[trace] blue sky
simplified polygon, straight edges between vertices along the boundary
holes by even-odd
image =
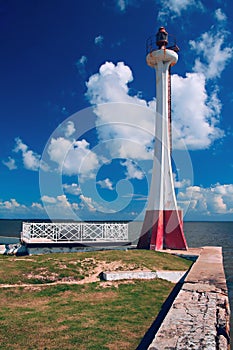
[[[142,220],[145,212],[152,166],[154,113],[156,103],[155,74],[146,64],[145,42],[149,36],[155,34],[161,25],[165,25],[171,42],[174,34],[180,49],[178,62],[172,69],[173,162],[176,169],[175,183],[179,207],[184,210],[185,220],[233,220],[233,126],[232,57],[233,6],[230,1],[154,0],[88,0],[84,2],[73,0],[28,1],[7,0],[0,2],[0,86],[1,143],[0,154],[0,218],[58,218],[80,220]]]

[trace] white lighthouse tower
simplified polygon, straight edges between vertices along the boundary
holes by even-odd
[[[138,244],[138,248],[143,249],[159,250],[166,249],[187,249],[187,246],[183,231],[183,222],[182,213],[177,207],[177,203],[175,194],[171,160],[171,135],[170,86],[170,67],[176,64],[178,57],[177,53],[179,50],[176,45],[168,48],[168,35],[164,27],[160,27],[154,41],[157,47],[153,48],[153,39],[149,41],[149,51],[146,58],[147,64],[156,70],[156,101],[155,142],[153,168],[148,204],[140,237]]]

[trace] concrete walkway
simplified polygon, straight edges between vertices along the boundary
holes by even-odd
[[[199,252],[199,257],[192,267],[185,279],[183,285],[166,316],[163,322],[149,347],[146,348],[149,350],[156,350],[175,349],[184,350],[195,349],[222,350],[229,349],[229,335],[230,313],[227,289],[222,258],[222,251],[221,247],[203,247]],[[191,254],[189,250],[186,254]]]

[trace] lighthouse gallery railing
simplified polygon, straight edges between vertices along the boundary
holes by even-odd
[[[73,242],[108,241],[115,242],[124,241],[128,240],[128,223],[33,223],[23,222],[22,226],[21,239],[24,241],[31,242],[35,241],[44,242]]]

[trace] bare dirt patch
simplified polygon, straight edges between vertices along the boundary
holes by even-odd
[[[99,281],[101,272],[106,271],[119,271],[128,270],[132,271],[138,269],[138,266],[133,264],[125,264],[121,261],[106,262],[106,261],[97,261],[93,259],[88,259],[93,261],[91,262],[97,266],[93,268],[92,272],[89,271],[89,276],[85,277],[81,282],[80,280],[80,284],[90,283]],[[146,269],[141,269],[144,270]]]
[[[39,286],[48,284],[52,285],[59,284],[81,284],[81,285],[100,281],[100,274],[104,271],[120,271],[129,270],[131,271],[138,270],[138,265],[132,264],[126,264],[121,261],[114,261],[110,262],[102,261],[92,258],[86,258],[82,261],[69,261],[69,265],[79,265],[77,268],[77,277],[73,276],[62,277],[57,273],[53,272],[49,272],[47,268],[43,267],[39,268],[34,272],[31,272],[23,275],[27,280],[27,282],[18,284],[1,284],[0,288],[9,287],[15,287],[19,286],[24,287],[31,288],[31,290],[38,290]],[[119,283],[133,283],[129,281],[119,282],[101,283],[101,286],[104,287],[113,286],[118,287]],[[67,270],[68,269],[67,265],[62,262],[57,261],[57,266],[61,269]],[[82,274],[84,278],[80,280],[80,274]],[[148,269],[144,268],[140,270],[145,270],[149,271]],[[36,283],[37,287],[33,287]]]

